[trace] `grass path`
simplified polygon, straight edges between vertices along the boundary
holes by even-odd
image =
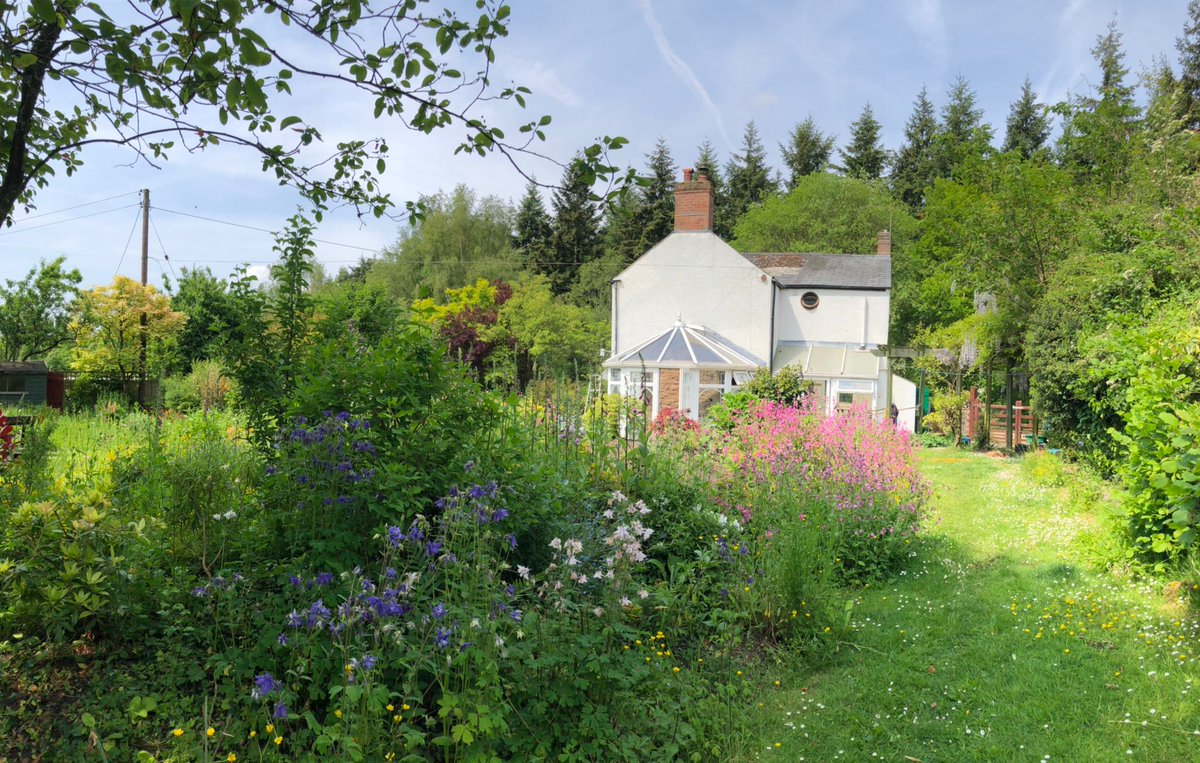
[[[1094,571],[1086,562],[1100,532],[1095,509],[1070,500],[1069,487],[1049,488],[1034,483],[1017,462],[935,449],[922,454],[924,471],[935,483],[934,516],[907,572],[892,584],[861,590],[855,600],[852,635],[829,669],[781,675],[782,688],[763,700],[763,742],[756,757],[785,761],[1154,761],[1200,761],[1200,623],[1187,616],[1183,604],[1166,601],[1161,585],[1139,585],[1127,577]]]

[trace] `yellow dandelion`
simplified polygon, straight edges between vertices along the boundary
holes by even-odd
[[[337,709],[334,714],[335,714],[335,717],[340,718],[338,719],[342,718],[343,714],[341,710]]]
[[[412,708],[407,704],[403,704],[401,708],[404,711],[408,711]]]
[[[230,752],[226,759],[230,763],[235,763],[237,757],[236,753]]]
[[[209,727],[206,731],[206,735],[210,738],[214,736],[216,732],[214,727]]]
[[[386,706],[386,710],[389,712],[393,712],[394,711],[394,707],[391,703]]]
[[[249,733],[249,737],[254,739],[257,735],[257,731],[253,729],[251,729]]]
[[[177,738],[183,736],[184,732],[181,728],[177,728],[172,731],[172,735]]]

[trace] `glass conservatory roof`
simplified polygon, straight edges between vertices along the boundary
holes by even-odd
[[[846,346],[827,346],[808,344],[804,345],[780,347],[776,354],[774,367],[797,366],[805,377],[831,377],[874,378],[878,376],[880,368],[880,357],[868,350],[856,349]]]
[[[689,326],[678,320],[673,327],[645,342],[606,361],[605,366],[644,365],[658,367],[702,366],[708,368],[743,370],[753,370],[766,364],[717,334],[702,327]]]

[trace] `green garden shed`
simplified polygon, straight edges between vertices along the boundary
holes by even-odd
[[[22,361],[20,362],[0,362],[0,408],[14,404],[33,405],[44,405],[47,400],[47,387],[49,371],[47,365],[41,361]]]

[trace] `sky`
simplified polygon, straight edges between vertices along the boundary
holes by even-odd
[[[1010,105],[1028,76],[1043,103],[1053,103],[1090,88],[1098,74],[1089,50],[1115,17],[1133,78],[1161,57],[1175,63],[1175,41],[1185,22],[1187,0],[741,0],[608,0],[511,0],[510,34],[496,45],[495,85],[523,84],[533,91],[525,111],[487,106],[485,113],[497,126],[514,126],[545,113],[554,118],[538,151],[561,162],[602,135],[626,137],[630,143],[611,158],[641,169],[656,140],[665,139],[679,168],[693,165],[700,143],[711,140],[723,162],[738,148],[746,121],[755,119],[773,167],[783,166],[778,147],[795,124],[811,114],[819,127],[845,145],[850,125],[868,101],[882,124],[885,147],[898,148],[917,93],[924,85],[939,110],[949,86],[960,74],[968,80],[999,143]],[[194,154],[179,151],[155,168],[123,150],[101,147],[83,154],[84,168],[73,177],[57,176],[36,198],[37,208],[0,232],[0,279],[19,279],[40,260],[64,256],[90,286],[108,283],[117,274],[138,278],[140,266],[139,188],[151,190],[150,281],[158,285],[184,268],[206,267],[223,276],[243,262],[262,275],[273,258],[273,235],[304,202],[297,193],[259,171],[259,163],[244,149],[220,146]],[[372,116],[369,102],[329,86],[301,88],[279,111],[304,115],[331,143],[350,138],[386,138],[391,149],[383,186],[399,203],[466,184],[478,192],[517,202],[527,182],[503,157],[453,155],[465,131],[452,127],[427,136]],[[356,216],[351,209],[329,213],[317,230],[317,257],[331,274],[395,242],[405,222]],[[562,170],[551,162],[529,158],[521,166],[543,182],[555,182]],[[469,15],[475,3],[448,0]],[[299,56],[308,52],[299,41],[290,44]]]

